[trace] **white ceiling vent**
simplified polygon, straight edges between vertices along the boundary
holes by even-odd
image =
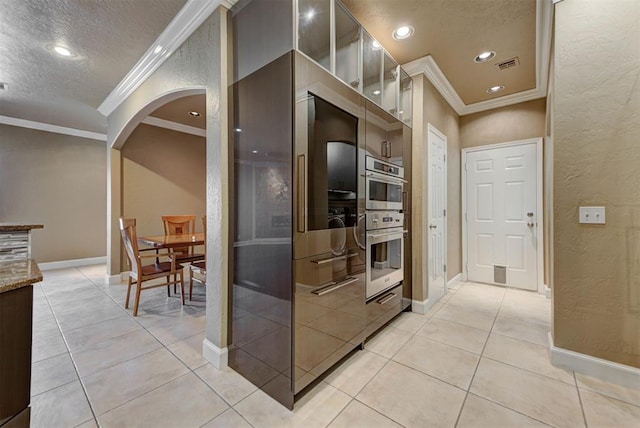
[[[496,65],[499,69],[500,70],[504,70],[510,68],[515,67],[519,65],[519,57],[513,57],[513,58],[506,60],[496,64]]]

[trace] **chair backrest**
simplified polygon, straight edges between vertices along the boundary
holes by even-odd
[[[190,234],[195,232],[195,225],[196,215],[167,215],[162,217],[164,232],[165,235],[169,235]],[[186,247],[174,248],[173,251],[179,253],[186,254],[193,253],[193,246]]]
[[[165,235],[190,234],[194,232],[195,228],[195,223],[196,215],[168,215],[166,216],[162,216],[163,226]]]
[[[120,229],[125,249],[130,262],[132,272],[137,276],[141,269],[141,262],[140,262],[138,245],[137,241],[136,224],[136,219],[128,219],[120,218],[119,221]]]

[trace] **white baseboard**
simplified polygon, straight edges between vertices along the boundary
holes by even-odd
[[[203,358],[211,363],[215,367],[218,369],[222,369],[228,366],[228,348],[220,348],[214,344],[206,338],[203,341],[203,348],[202,352]]]
[[[547,299],[551,299],[552,293],[550,288],[545,284],[544,287],[544,294]]]
[[[91,265],[102,264],[106,264],[106,256],[100,256],[102,257],[97,257],[78,259],[67,260],[51,262],[39,263],[38,262],[38,266],[41,271],[45,271],[59,269]]]
[[[640,381],[640,369],[591,356],[561,348],[555,346],[550,331],[548,336],[550,356],[550,360],[553,365],[577,372],[630,388],[639,389]]]
[[[118,274],[113,275],[105,274],[105,283],[106,285],[110,285],[119,284],[123,282],[126,282],[128,277],[129,272],[125,271]]]
[[[429,303],[429,299],[428,298],[423,301],[413,300],[412,299],[411,308],[412,312],[414,312],[420,314],[426,314],[427,312],[427,308]]]
[[[450,280],[449,280],[447,284],[447,288],[450,288],[458,283],[462,282],[462,273],[459,273]]]

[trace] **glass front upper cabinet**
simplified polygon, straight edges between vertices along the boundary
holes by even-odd
[[[397,117],[398,109],[398,64],[385,51],[384,56],[383,81],[383,92],[382,107],[388,112]]]
[[[336,2],[335,15],[335,73],[340,79],[354,88],[360,91],[361,87],[359,65],[360,47],[360,25],[342,5]]]
[[[363,53],[362,57],[363,81],[362,93],[378,105],[381,105],[382,97],[382,81],[381,77],[382,67],[382,58],[383,50],[379,43],[372,38],[367,32],[363,30]]]
[[[298,49],[314,60],[326,69],[331,71],[331,0],[298,0]]]
[[[398,114],[398,118],[407,125],[411,126],[412,112],[412,80],[410,76],[401,68],[400,69],[399,108]]]
[[[391,56],[359,23],[339,0],[297,0],[297,49],[316,62],[342,81],[406,124],[411,126],[412,103],[412,80]]]

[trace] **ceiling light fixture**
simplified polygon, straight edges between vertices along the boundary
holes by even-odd
[[[159,45],[154,49],[153,53],[156,54],[160,53],[163,47],[161,46],[163,45]]]
[[[76,53],[69,48],[61,45],[53,45],[51,48],[57,55],[68,58],[75,57]]]
[[[252,150],[253,155],[254,154],[257,154],[258,152],[258,150]]]
[[[234,132],[239,133],[243,132],[242,131],[242,129],[240,128],[234,128]]]
[[[397,40],[407,39],[408,38],[412,36],[415,31],[414,27],[410,25],[405,25],[399,27],[394,30],[393,34],[393,38]]]
[[[490,60],[494,58],[496,54],[494,51],[486,51],[477,55],[473,60],[477,63],[482,63]]]
[[[494,86],[488,89],[487,88],[487,93],[491,94],[503,91],[505,87],[502,85],[498,85],[500,86]]]
[[[195,111],[189,111],[188,114],[189,115],[193,117],[199,117],[202,115],[199,112]]]

